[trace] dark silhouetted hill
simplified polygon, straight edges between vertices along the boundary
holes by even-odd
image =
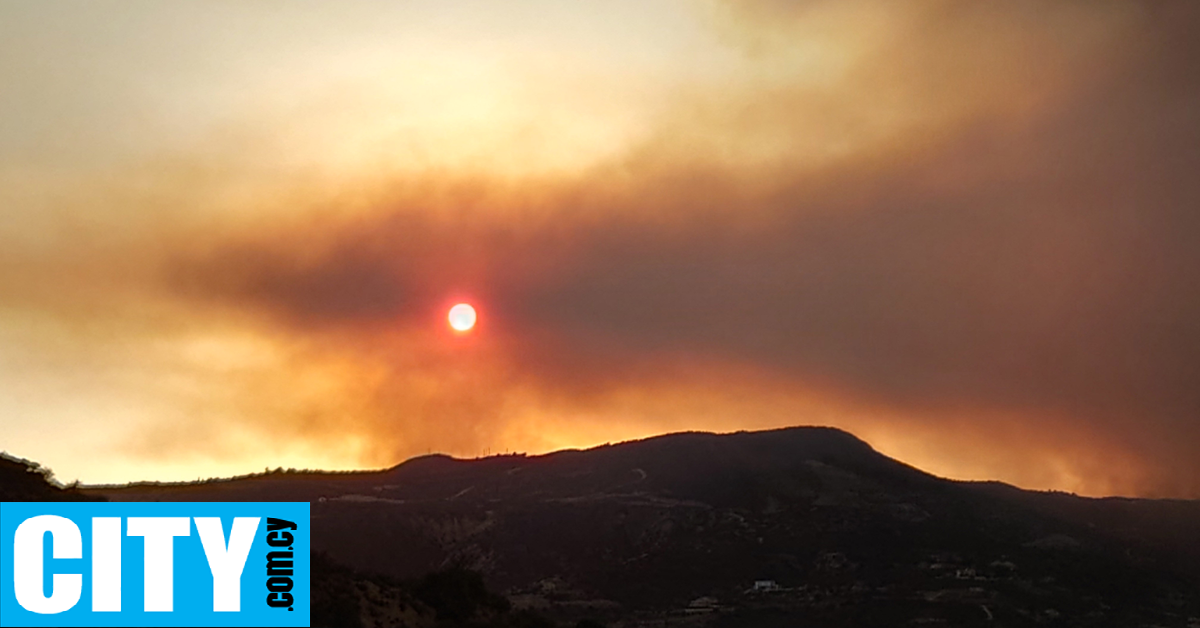
[[[0,501],[19,502],[42,501],[79,501],[104,499],[95,493],[85,494],[75,486],[64,487],[53,481],[51,471],[34,462],[12,456],[0,451]]]
[[[431,572],[462,568],[481,573],[491,589],[503,591],[514,608],[534,609],[567,625],[594,620],[608,625],[827,626],[1200,626],[1200,502],[1081,498],[1063,494],[1030,492],[995,483],[964,483],[937,478],[880,454],[852,435],[826,427],[729,434],[683,433],[598,448],[536,456],[509,455],[470,460],[425,455],[384,471],[364,473],[279,472],[200,484],[108,487],[86,491],[117,500],[270,500],[311,502],[315,547],[355,569],[409,582]]]

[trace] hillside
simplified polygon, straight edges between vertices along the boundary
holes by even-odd
[[[51,472],[37,463],[0,452],[0,501],[77,501],[95,499],[101,499],[94,493],[86,495],[75,486],[64,487],[53,481]]]
[[[86,492],[117,500],[300,500],[313,502],[314,547],[357,569],[405,579],[456,565],[476,570],[517,606],[536,609],[567,624],[589,617],[614,625],[796,626],[941,625],[1200,626],[1200,536],[1200,502],[1096,499],[1031,492],[993,483],[960,483],[937,478],[882,455],[851,434],[823,427],[722,434],[681,433],[582,451],[566,451],[540,456],[497,456],[470,461],[427,455],[383,471],[351,474],[282,472],[199,484],[94,488]]]

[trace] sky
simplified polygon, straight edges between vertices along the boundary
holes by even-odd
[[[378,469],[432,451],[467,457],[590,446],[683,430],[729,431],[826,424],[851,431],[884,453],[939,475],[1098,495],[1200,497],[1200,53],[1200,5],[1189,1],[1081,0],[968,3],[945,0],[616,0],[588,3],[529,0],[62,2],[11,0],[0,9],[0,449],[41,462],[65,481],[187,480],[283,468]],[[445,313],[459,301],[475,305],[479,324],[466,334],[449,329]]]

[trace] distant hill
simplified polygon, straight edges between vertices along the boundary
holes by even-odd
[[[1030,492],[995,483],[965,483],[940,479],[882,455],[851,434],[828,428],[794,428],[730,434],[682,433],[591,449],[536,456],[509,455],[470,460],[425,455],[384,471],[364,473],[279,472],[232,480],[180,485],[144,485],[90,489],[84,492],[114,500],[271,500],[312,502],[315,548],[356,569],[403,579],[458,566],[478,571],[516,606],[535,609],[567,625],[589,619],[614,625],[821,626],[979,625],[1162,626],[1200,627],[1200,502],[1078,498],[1067,494]]]
[[[95,493],[84,494],[76,486],[65,487],[53,481],[51,471],[34,462],[0,452],[0,501],[20,502],[35,501],[78,501],[104,499]]]

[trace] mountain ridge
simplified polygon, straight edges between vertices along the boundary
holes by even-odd
[[[1027,491],[1001,483],[962,482],[940,478],[883,455],[850,433],[831,428],[798,427],[722,434],[687,432],[581,450],[467,459],[424,455],[380,471],[351,473],[278,472],[227,481],[184,485],[144,485],[84,490],[113,500],[310,501],[315,548],[357,569],[403,579],[454,566],[473,569],[520,607],[532,608],[568,623],[588,616],[625,625],[681,618],[718,625],[894,625],[908,621],[973,625],[1177,625],[1192,628],[1189,618],[1200,618],[1200,514],[1200,501],[1109,500]]]

